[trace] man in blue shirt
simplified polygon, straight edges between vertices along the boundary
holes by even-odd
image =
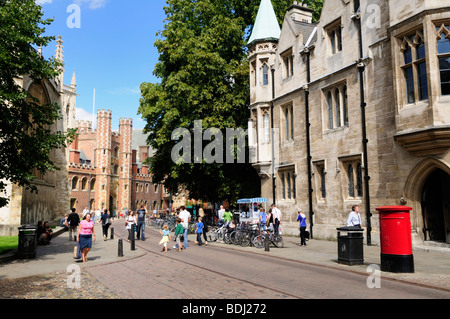
[[[137,240],[145,240],[145,220],[147,212],[146,208],[142,205],[140,209],[138,210],[137,211]],[[141,235],[142,232],[142,237]]]

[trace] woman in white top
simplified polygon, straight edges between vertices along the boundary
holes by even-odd
[[[136,222],[136,218],[134,213],[135,212],[131,211],[130,212],[126,218],[126,229],[127,229],[129,234],[128,239],[128,241],[131,241],[134,236]]]
[[[349,215],[347,222],[347,226],[353,226],[361,228],[361,220],[359,212],[360,208],[359,205],[356,205],[352,206],[352,211]]]

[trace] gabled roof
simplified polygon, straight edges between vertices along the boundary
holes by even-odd
[[[281,31],[275,12],[272,5],[271,0],[262,0],[260,5],[255,23],[253,29],[252,33],[248,42],[248,45],[261,41],[273,40],[278,41],[280,36]]]

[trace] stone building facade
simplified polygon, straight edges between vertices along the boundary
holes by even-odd
[[[75,209],[80,213],[87,207],[91,210],[109,209],[111,211],[119,211],[131,210],[136,211],[142,204],[149,210],[166,210],[170,204],[169,195],[162,184],[153,184],[148,168],[143,162],[148,157],[152,155],[148,145],[146,145],[146,136],[142,134],[142,130],[133,130],[132,119],[119,119],[119,131],[112,131],[112,112],[108,110],[97,110],[97,128],[93,130],[91,121],[79,121],[75,124],[78,129],[78,135],[70,147],[69,176],[69,183],[71,187],[70,200],[70,207]]]
[[[413,245],[450,242],[450,5],[438,0],[407,1],[393,0],[325,0],[319,23],[312,23],[312,10],[296,2],[289,8],[281,28],[268,31],[266,27],[274,16],[270,0],[262,0],[258,15],[263,23],[256,22],[248,47],[249,51],[251,93],[249,126],[250,148],[254,165],[260,174],[262,183],[261,195],[275,201],[283,213],[283,225],[286,232],[298,235],[297,210],[302,209],[308,217],[308,225],[314,238],[336,239],[336,227],[344,226],[353,205],[360,205],[367,244],[379,244],[378,207],[389,205],[404,205],[412,207],[411,216]]]
[[[36,171],[34,175],[38,178],[31,183],[38,188],[38,193],[33,193],[25,188],[7,182],[7,194],[10,198],[9,205],[0,209],[0,236],[17,235],[19,225],[30,224],[36,224],[38,220],[47,221],[52,221],[64,215],[69,209],[69,204],[68,200],[70,193],[69,185],[67,181],[68,171],[68,151],[64,147],[51,152],[50,159],[61,169],[44,175]],[[70,85],[64,85],[65,72],[63,70],[58,77],[37,83],[28,76],[24,76],[16,79],[16,83],[40,100],[40,104],[56,103],[61,106],[61,119],[55,122],[51,130],[65,132],[69,129],[75,127],[75,120],[76,98],[77,97],[75,72],[73,73]],[[63,54],[63,41],[59,36],[57,43],[55,58],[64,63]]]

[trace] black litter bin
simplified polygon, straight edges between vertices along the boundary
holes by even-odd
[[[33,259],[36,257],[37,235],[37,226],[31,225],[26,225],[19,227],[19,233],[18,256],[19,259]]]
[[[364,260],[363,255],[363,229],[358,227],[351,226],[345,227],[337,228],[338,234],[338,262],[349,265],[358,265],[363,264]]]

